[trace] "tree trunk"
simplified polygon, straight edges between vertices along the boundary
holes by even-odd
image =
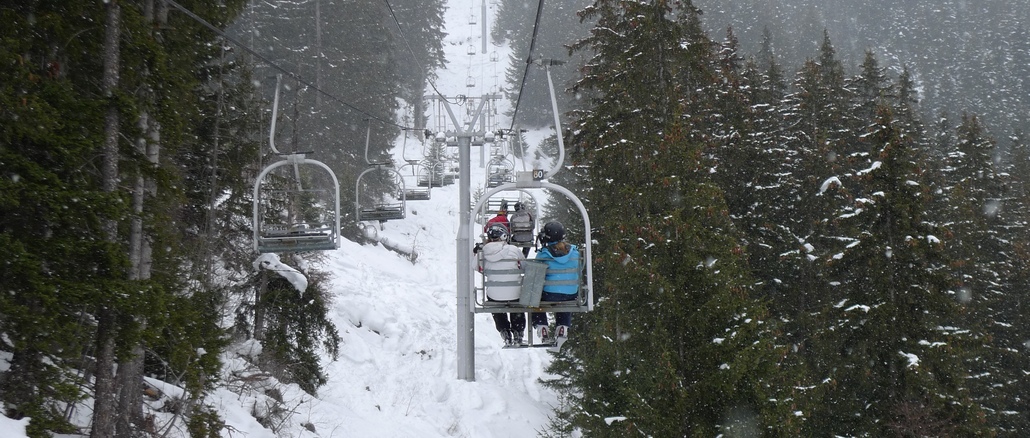
[[[132,350],[132,357],[124,362],[119,363],[116,381],[118,382],[118,409],[116,423],[116,432],[115,437],[122,438],[130,438],[135,436],[134,431],[143,425],[142,395],[143,386],[144,350],[142,344],[136,344]]]
[[[115,351],[114,344],[115,329],[114,324],[114,310],[108,307],[103,307],[97,313],[97,341],[98,345],[94,385],[94,409],[92,423],[91,438],[108,438],[114,436],[115,428],[115,417],[116,398],[113,372]]]
[[[426,90],[427,81],[425,73],[419,74],[418,86],[412,91],[411,100],[413,104],[413,123],[416,133],[418,133],[420,139],[425,140],[423,132],[425,128],[425,113],[424,100],[423,96]]]
[[[142,400],[145,346],[140,342],[132,347],[131,356],[119,365],[115,379],[117,390],[117,415],[115,426],[116,437],[129,438],[143,425],[143,398]],[[142,172],[135,176],[132,191],[132,205],[133,213],[130,225],[129,248],[130,270],[127,277],[131,281],[145,281],[151,278],[152,256],[151,242],[144,230],[144,206],[148,195],[152,196],[156,195],[156,183],[151,179],[145,178]],[[146,111],[139,115],[138,125],[143,136],[137,140],[136,145],[139,153],[147,158],[149,163],[156,166],[158,162],[160,146],[160,126]],[[159,28],[167,22],[167,3],[161,0],[147,0],[143,5],[145,21],[155,23],[155,28]],[[153,101],[153,95],[145,85],[139,101]],[[145,329],[147,321],[141,321],[141,328]],[[144,72],[144,77],[148,77],[148,72]]]
[[[263,340],[264,338],[265,310],[261,302],[267,290],[268,278],[267,271],[262,269],[259,273],[259,284],[255,291],[254,304],[254,317],[253,338],[257,340]]]
[[[112,98],[119,83],[120,60],[119,56],[120,22],[120,6],[118,0],[109,0],[106,4],[107,14],[103,58],[102,90],[105,97],[111,99],[105,116],[104,139],[102,150],[102,188],[104,192],[113,193],[117,190],[119,152],[118,154],[119,119],[118,110]],[[114,435],[115,413],[116,401],[113,374],[114,361],[115,311],[102,303],[97,312],[97,362],[95,371],[93,424],[90,436],[94,438],[107,438]],[[112,218],[104,222],[104,238],[113,243],[118,241],[116,221]]]
[[[119,388],[118,399],[118,417],[116,425],[116,437],[132,438],[134,428],[140,428],[143,423],[142,397],[143,385],[144,347],[141,343],[133,346],[132,355],[127,361],[119,364],[116,381]],[[156,192],[156,183],[140,174],[136,176],[135,185],[133,189],[133,217],[130,229],[130,254],[131,268],[128,278],[133,281],[147,280],[151,277],[152,255],[150,240],[144,232],[143,221],[144,204],[147,195],[154,196]],[[145,136],[137,141],[137,147],[140,153],[147,157],[149,163],[157,166],[159,151],[159,124],[145,112],[140,115],[139,125]],[[148,323],[142,321],[143,328]]]

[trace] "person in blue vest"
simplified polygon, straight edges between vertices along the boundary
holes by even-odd
[[[535,260],[545,261],[548,265],[541,301],[571,301],[577,298],[580,280],[580,254],[577,246],[565,242],[565,227],[559,222],[554,221],[546,224],[539,233],[537,237],[542,247],[536,254]],[[548,331],[547,313],[532,313],[531,317],[535,333],[544,343],[548,342],[559,346],[567,339],[571,323],[571,312],[555,312],[556,327],[553,338]]]

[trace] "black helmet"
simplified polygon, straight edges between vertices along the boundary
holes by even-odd
[[[495,224],[488,229],[486,234],[489,240],[494,241],[503,241],[507,240],[508,235],[508,231],[504,226],[499,224]]]
[[[514,211],[519,211],[523,210],[524,206],[522,202],[516,202],[514,205]]]
[[[565,236],[565,227],[559,222],[554,221],[546,223],[538,235],[538,238],[543,245],[546,245],[564,240]]]

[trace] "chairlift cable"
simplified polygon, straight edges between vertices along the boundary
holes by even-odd
[[[266,63],[274,69],[296,80],[300,83],[352,110],[385,124],[394,126],[403,129],[409,129],[407,127],[367,112],[343,100],[337,96],[321,89],[300,77],[298,74],[284,68],[254,50],[245,44],[230,36],[201,17],[179,4],[174,0],[166,0],[168,4],[174,7],[195,21],[222,37],[241,48],[248,53]]]
[[[401,38],[412,57],[414,61],[418,66],[421,71],[426,71],[426,69],[419,61],[416,55],[408,42],[402,25],[401,25],[389,0],[384,0],[385,3],[400,33]],[[427,79],[427,81],[440,98],[446,100],[443,94],[438,90],[434,81]]]
[[[540,21],[544,4],[544,0],[539,0],[528,54],[527,55],[526,63],[514,109],[512,115],[512,120],[509,130],[514,129],[515,123],[524,89],[530,66],[533,62],[532,57],[536,42]],[[560,129],[558,126],[556,129]]]

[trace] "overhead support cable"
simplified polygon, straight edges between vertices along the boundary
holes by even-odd
[[[421,63],[408,42],[403,28],[398,19],[394,10],[388,0],[384,0],[384,1],[400,33],[401,38],[413,59],[421,71],[426,72],[426,68]],[[427,81],[436,93],[441,99],[445,99],[444,95],[439,91],[434,81],[428,79],[428,74],[427,76]]]
[[[206,27],[218,35],[234,44],[255,57],[266,63],[274,69],[290,77],[305,86],[310,88],[336,102],[354,111],[385,124],[393,126],[402,129],[412,129],[385,118],[369,113],[345,101],[333,94],[323,90],[311,83],[305,80],[296,73],[282,67],[266,57],[257,52],[245,44],[228,35],[220,29],[196,14],[179,4],[174,0],[165,0],[170,5],[174,7],[195,21]]]
[[[522,77],[515,106],[513,110],[511,125],[508,131],[513,131],[527,77],[529,69],[533,61],[533,54],[535,47],[540,21],[544,4],[544,0],[539,0],[532,33],[529,50],[526,60],[526,65]],[[558,126],[556,129],[560,129]]]

